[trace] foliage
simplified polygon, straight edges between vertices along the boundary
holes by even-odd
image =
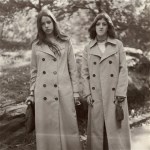
[[[26,43],[29,42],[28,44],[29,46],[31,39],[32,41],[35,37],[36,29],[36,12],[33,10],[27,11],[25,10],[21,12],[23,13],[16,12],[13,17],[14,18],[9,19],[5,21],[2,35],[2,39],[5,40],[9,41],[26,42]]]
[[[128,88],[128,94],[127,92],[128,97],[129,109],[138,109],[143,107],[145,109],[144,105],[145,106],[147,106],[149,110],[149,104],[148,104],[150,97],[150,77],[149,79],[150,73],[150,67],[149,69],[150,62],[145,56],[141,57],[139,62],[133,67],[135,68],[129,68],[129,74],[130,80]]]
[[[64,31],[73,37],[78,42],[86,41],[88,36],[87,30],[92,21],[96,14],[100,12],[105,11],[111,16],[113,21],[119,38],[123,40],[125,46],[128,46],[142,49],[144,51],[149,51],[150,43],[149,44],[150,38],[149,36],[150,32],[149,28],[150,24],[149,18],[150,12],[150,0],[131,0],[133,1],[125,0],[127,1],[119,0],[63,0],[65,1],[59,0],[11,0],[3,1],[5,0],[0,0],[0,8],[1,16],[0,14],[1,26],[1,38],[6,40],[13,41],[32,41],[36,34],[36,25],[35,21],[36,19],[36,15],[42,8],[46,6],[50,8],[60,22],[62,27],[63,27]]]
[[[20,42],[12,41],[0,40],[0,48],[4,50],[11,51],[16,51],[24,49],[28,49],[32,47],[31,46],[30,42],[24,42],[20,41],[22,42],[18,41]]]

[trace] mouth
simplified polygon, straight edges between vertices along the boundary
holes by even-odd
[[[103,33],[103,31],[101,30],[97,31],[100,33]]]
[[[53,30],[49,29],[46,29],[46,32],[51,32]]]

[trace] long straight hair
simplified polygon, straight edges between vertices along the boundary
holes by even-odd
[[[96,25],[97,21],[103,19],[107,22],[108,26],[107,35],[111,38],[116,38],[116,35],[113,23],[111,19],[107,13],[101,13],[97,15],[91,25],[88,31],[89,31],[89,34],[91,39],[95,39],[97,35],[96,30]]]
[[[58,45],[55,44],[50,41],[47,40],[46,35],[42,28],[42,25],[41,20],[43,16],[47,16],[47,17],[51,18],[54,28],[53,31],[55,38],[60,41],[65,41],[67,40],[67,36],[60,31],[58,24],[55,17],[54,16],[51,12],[50,10],[46,9],[45,9],[41,11],[40,12],[37,17],[37,29],[38,31],[36,39],[38,45],[41,45],[42,43],[46,44],[50,47],[54,54],[58,54],[59,56],[61,55],[60,48],[59,49]]]

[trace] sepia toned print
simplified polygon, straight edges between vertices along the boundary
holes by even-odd
[[[66,138],[68,134],[72,137],[77,137],[77,144],[84,150],[91,150],[91,146],[106,149],[122,147],[127,142],[128,148],[131,146],[131,150],[149,150],[150,146],[149,142],[150,124],[150,65],[150,24],[149,20],[150,0],[112,0],[114,1],[106,0],[105,1],[99,0],[40,0],[0,0],[0,150],[36,150],[39,143],[36,137],[36,130],[28,132],[26,127],[29,114],[30,102],[35,100],[33,96],[36,95],[37,104],[50,104],[48,105],[35,105],[39,110],[35,112],[40,116],[36,116],[37,125],[44,129],[41,129],[44,134],[38,137],[50,136],[47,131],[48,130],[52,133],[56,133],[58,126],[66,129],[51,137],[51,142],[54,137],[61,135],[62,142],[58,142],[58,139],[50,145],[49,150],[55,147],[60,147],[60,143],[66,148],[66,145],[70,145],[75,148],[75,142],[70,142],[72,138]],[[115,32],[115,40],[109,39],[105,40],[98,38],[98,41],[91,37],[88,31],[95,17],[104,12],[108,20],[109,24],[114,26]],[[45,9],[49,9],[53,20],[49,20],[48,16],[43,17],[42,22],[42,29],[50,36],[55,26],[52,21],[57,22],[56,27],[60,32],[57,33],[64,40],[59,40],[49,43],[50,39],[44,45],[41,39],[45,40],[46,38],[41,36],[40,43],[37,39],[38,28],[37,24],[38,14]],[[128,73],[124,79],[128,85],[125,89],[126,95],[120,98],[116,97],[116,93],[125,93],[123,92],[117,92],[117,89],[123,89],[115,87],[119,71],[117,70],[119,53],[121,46],[125,57]],[[53,58],[59,57],[70,58],[68,54],[72,54],[71,62],[77,67],[75,73],[77,70],[76,82],[72,82],[69,70],[65,69],[70,67],[67,62],[63,73],[63,68],[58,71],[55,65],[58,64],[61,66],[66,63],[58,63],[59,59],[53,62]],[[90,52],[88,57],[91,70],[89,80],[91,85],[90,91],[86,90],[82,78],[82,71],[83,59],[88,51]],[[105,34],[108,27],[104,19],[98,21],[94,35],[97,32],[99,36]],[[62,91],[65,91],[65,99],[60,101],[59,84],[55,79],[59,76],[60,83]],[[58,125],[58,112],[55,108],[59,105],[61,108],[61,115],[64,121],[60,120],[64,124]],[[37,59],[39,71],[33,71],[32,63],[32,56]],[[102,80],[99,80],[99,68],[102,64],[106,64],[102,68],[104,74]],[[106,133],[115,127],[118,132],[114,134]],[[98,97],[104,97],[102,93],[106,87],[110,90],[105,92],[105,100]],[[79,84],[77,93],[75,92],[73,86],[75,83]],[[49,127],[43,128],[46,122],[50,122]],[[108,102],[102,107],[99,102]],[[100,81],[106,83],[100,88]],[[55,120],[55,124],[47,120],[49,119]],[[49,110],[47,108],[52,105],[56,106]],[[127,135],[125,139],[123,138],[125,130]],[[89,97],[91,91],[93,94],[93,98]],[[99,29],[102,24],[105,29]],[[63,77],[68,73],[68,79]],[[95,138],[94,142],[88,137]],[[67,89],[68,83],[72,84]],[[108,52],[105,48],[105,43],[107,46]],[[121,135],[120,139],[115,135]],[[32,120],[35,116],[30,115]],[[73,127],[70,131],[68,126]],[[47,142],[47,138],[44,142],[40,140],[42,143]],[[47,114],[48,111],[54,115]],[[116,127],[114,121],[118,122]],[[36,80],[34,75],[38,75]],[[58,87],[53,87],[55,83]],[[39,106],[44,106],[41,110]],[[89,130],[91,125],[92,132]],[[109,59],[112,61],[109,65]],[[111,103],[110,99],[115,101]],[[93,137],[88,135],[92,133]],[[32,73],[32,81],[30,79]],[[106,97],[110,100],[106,101]],[[119,101],[124,103],[116,103]],[[49,28],[46,27],[49,23]],[[65,127],[60,126],[65,124]],[[108,104],[111,104],[110,108]],[[96,121],[101,123],[95,123]]]

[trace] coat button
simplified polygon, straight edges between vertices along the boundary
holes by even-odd
[[[113,77],[115,75],[112,74],[109,76]]]
[[[53,74],[56,75],[57,73],[57,71],[54,71]]]
[[[43,71],[43,74],[46,74],[46,71]]]
[[[112,88],[112,91],[115,91],[115,88]]]
[[[57,61],[56,57],[55,59],[54,57],[53,61]]]
[[[45,61],[45,58],[42,58],[42,61]]]
[[[92,100],[92,103],[94,103],[94,100]]]
[[[98,63],[94,62],[92,63],[95,65]]]
[[[46,87],[46,84],[43,84],[43,87]]]
[[[88,76],[87,78],[89,81],[90,77],[90,76]]]
[[[57,84],[54,84],[54,87],[57,87]]]
[[[56,96],[55,100],[57,101],[58,99]]]
[[[92,87],[92,90],[95,90],[95,87]]]
[[[109,64],[112,64],[112,61],[109,61]]]
[[[94,75],[93,73],[93,77],[96,77],[95,73]]]
[[[47,97],[44,97],[43,100],[47,100]]]

